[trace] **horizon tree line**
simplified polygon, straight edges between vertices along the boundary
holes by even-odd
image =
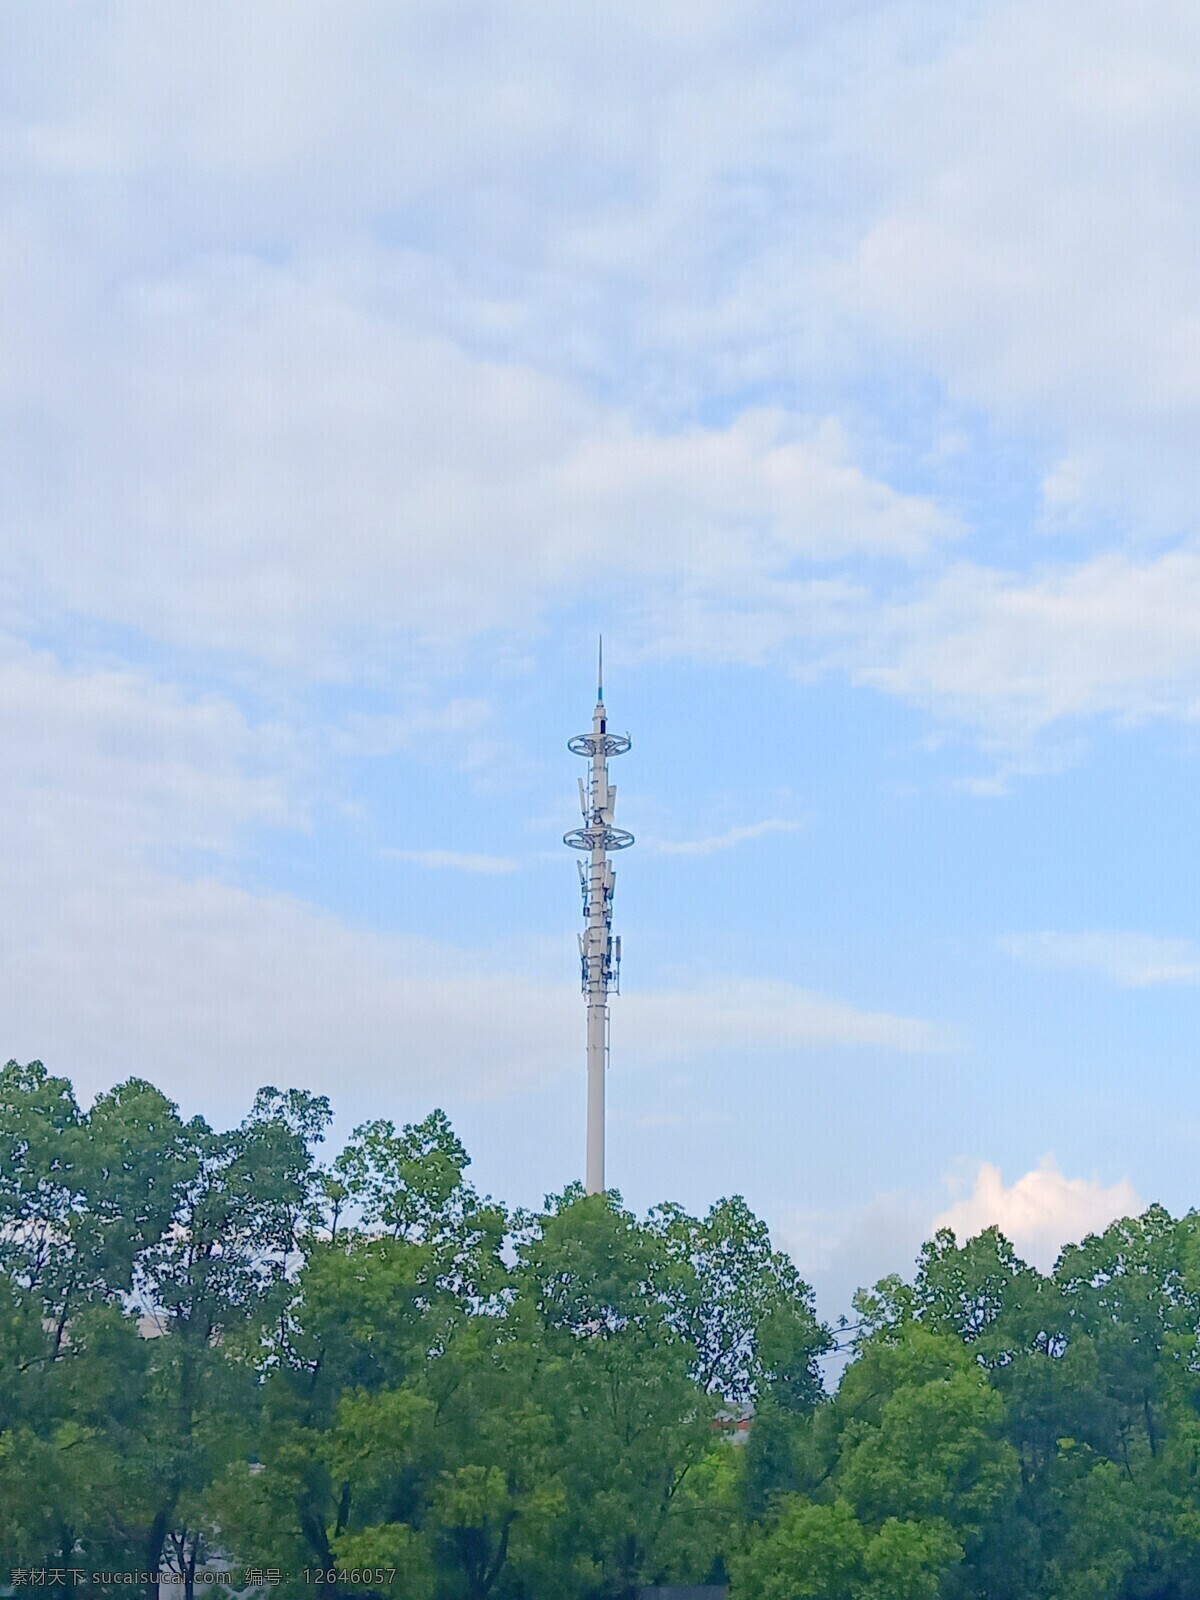
[[[70,1083],[36,1062],[0,1069],[0,1578],[65,1594],[143,1591],[192,1597],[213,1565],[280,1597],[381,1594],[395,1600],[630,1600],[646,1583],[728,1583],[733,1600],[1200,1600],[1200,1219],[1154,1207],[1064,1250],[1052,1273],[1037,1272],[995,1228],[962,1245],[945,1230],[924,1245],[910,1282],[894,1275],[855,1297],[857,1322],[837,1333],[818,1319],[811,1289],[740,1196],[717,1200],[702,1217],[666,1202],[638,1218],[612,1193],[588,1197],[573,1185],[535,1210],[510,1209],[474,1190],[467,1154],[442,1111],[399,1129],[385,1118],[362,1123],[331,1162],[316,1159],[332,1114],[324,1096],[264,1087],[237,1128],[217,1131],[135,1077],[80,1107]],[[819,1366],[840,1336],[851,1356],[832,1395]]]

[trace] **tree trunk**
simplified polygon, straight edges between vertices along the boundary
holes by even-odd
[[[147,1592],[148,1600],[159,1600],[159,1584],[158,1577],[168,1531],[169,1514],[167,1508],[160,1508],[153,1521],[146,1542],[146,1571],[148,1575]]]

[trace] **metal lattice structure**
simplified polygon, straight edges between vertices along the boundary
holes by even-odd
[[[619,991],[621,941],[611,933],[615,872],[610,853],[632,846],[635,837],[613,823],[617,789],[608,779],[607,759],[630,750],[630,737],[609,732],[603,699],[602,642],[598,674],[598,694],[591,732],[568,740],[568,749],[589,761],[587,785],[580,779],[579,794],[583,825],[564,835],[564,844],[587,854],[588,863],[578,862],[583,904],[584,931],[579,940],[582,988],[587,1008],[587,1133],[585,1191],[589,1194],[603,1193],[605,1186],[605,1077],[607,1066],[609,1025],[608,994]]]

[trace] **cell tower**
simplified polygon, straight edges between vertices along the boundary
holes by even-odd
[[[608,854],[634,844],[634,835],[613,825],[617,788],[608,781],[607,758],[627,752],[632,744],[629,736],[609,733],[603,697],[602,639],[598,664],[598,694],[591,733],[570,738],[567,748],[588,760],[588,783],[578,782],[583,825],[565,834],[564,844],[588,854],[588,864],[578,863],[583,903],[584,932],[579,939],[583,992],[587,1009],[587,1135],[585,1193],[594,1195],[605,1191],[605,1076],[608,1052],[608,992],[619,992],[620,938],[611,935],[615,870]]]

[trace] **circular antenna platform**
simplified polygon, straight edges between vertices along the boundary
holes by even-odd
[[[579,850],[588,851],[599,849],[614,851],[627,848],[635,842],[631,832],[608,825],[601,825],[577,828],[564,835],[563,842],[568,846]]]
[[[604,734],[585,734],[573,737],[568,742],[567,747],[571,752],[584,757],[613,756],[625,753],[631,748],[631,740],[628,735]]]

